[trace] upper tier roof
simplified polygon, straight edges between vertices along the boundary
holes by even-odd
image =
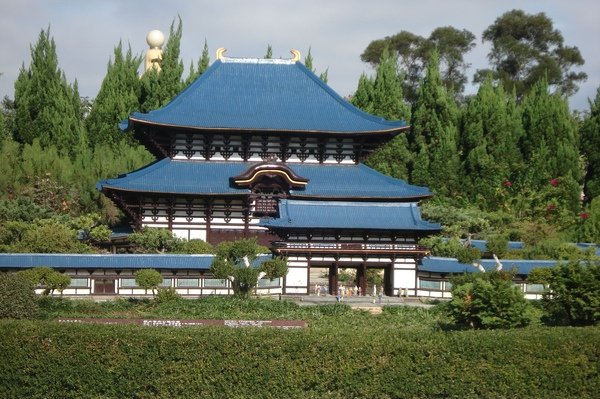
[[[288,60],[247,59],[224,58],[216,61],[195,81],[163,108],[146,113],[133,113],[120,127],[125,130],[140,125],[154,125],[189,128],[193,129],[308,132],[353,133],[377,133],[396,132],[407,127],[405,121],[389,121],[363,112],[342,98],[301,63]]]
[[[230,195],[251,193],[247,187],[239,188],[230,179],[245,172],[253,164],[242,162],[195,161],[182,161],[165,158],[138,170],[113,179],[102,180],[97,185],[97,189],[150,193],[168,193],[192,195]],[[427,188],[411,185],[404,181],[384,175],[364,165],[314,164],[288,164],[286,165],[298,175],[308,179],[308,184],[303,188],[289,190],[290,194],[296,198],[305,197],[317,198],[326,197],[332,199],[338,198],[416,200],[431,197],[431,193]]]
[[[290,200],[282,199],[279,203],[279,209],[280,217],[272,219],[261,219],[260,225],[275,229],[300,228],[343,229],[398,230],[425,231],[430,233],[439,232],[441,228],[440,224],[422,221],[418,205],[413,203],[361,202],[345,202]]]

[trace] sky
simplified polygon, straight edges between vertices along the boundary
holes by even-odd
[[[40,31],[48,28],[56,43],[59,65],[70,83],[77,79],[80,95],[93,99],[97,94],[115,46],[121,41],[130,45],[134,54],[143,54],[148,47],[144,38],[150,30],[159,29],[167,36],[171,22],[180,15],[183,23],[181,54],[186,69],[184,77],[188,74],[189,65],[200,57],[205,41],[208,45],[212,63],[217,48],[226,47],[228,57],[263,57],[269,44],[273,50],[273,58],[291,58],[290,49],[299,49],[303,60],[310,47],[317,75],[328,69],[328,84],[342,96],[353,94],[362,73],[373,74],[372,68],[360,60],[360,55],[370,42],[405,30],[426,37],[437,27],[448,26],[468,30],[476,36],[476,48],[466,55],[466,61],[472,65],[467,74],[471,79],[476,69],[488,67],[487,55],[490,45],[481,42],[482,32],[504,13],[513,9],[521,9],[530,14],[544,12],[563,35],[565,45],[578,47],[587,63],[577,70],[588,73],[588,79],[570,99],[571,109],[588,110],[588,99],[593,99],[600,84],[600,2],[596,0],[386,0],[226,0],[213,1],[203,0],[0,0],[0,97],[14,97],[14,82],[22,65],[28,67],[31,59],[30,46],[36,43]],[[476,86],[469,85],[467,94],[475,92]]]

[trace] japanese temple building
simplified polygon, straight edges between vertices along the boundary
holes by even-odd
[[[166,228],[184,239],[201,239],[213,244],[226,240],[253,237],[277,254],[288,258],[289,272],[280,285],[283,294],[306,294],[311,291],[310,269],[321,268],[329,275],[329,292],[336,292],[338,268],[355,268],[362,293],[366,292],[366,271],[370,268],[383,269],[385,295],[398,295],[401,291],[416,296],[417,261],[428,252],[417,244],[420,238],[440,231],[440,225],[421,220],[418,202],[433,196],[429,190],[382,174],[360,163],[375,149],[409,128],[404,121],[388,121],[361,111],[342,98],[300,62],[298,53],[291,59],[245,59],[224,57],[221,49],[216,61],[194,82],[163,108],[146,113],[133,113],[120,127],[129,131],[157,157],[156,162],[120,177],[99,182],[97,187],[127,214],[136,229],[144,226]]]

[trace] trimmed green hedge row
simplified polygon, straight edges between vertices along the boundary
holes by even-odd
[[[600,392],[600,328],[535,328],[501,331],[418,332],[398,329],[367,331],[349,328],[336,330],[315,328],[288,330],[246,328],[240,329],[206,327],[178,329],[115,325],[72,325],[53,322],[3,321],[0,326],[0,398],[369,398],[433,398],[437,397],[484,398],[592,398]]]

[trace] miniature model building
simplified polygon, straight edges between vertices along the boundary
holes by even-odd
[[[283,294],[306,294],[310,292],[311,269],[322,268],[329,277],[329,293],[336,293],[338,268],[355,269],[361,292],[366,293],[366,271],[372,267],[384,271],[384,290],[386,295],[416,295],[418,259],[427,252],[416,244],[421,237],[439,232],[440,225],[421,220],[418,202],[433,195],[427,188],[414,186],[382,174],[360,163],[375,149],[409,128],[403,121],[388,121],[362,112],[343,99],[301,63],[297,51],[292,59],[245,59],[224,57],[220,49],[216,61],[193,83],[163,108],[147,113],[133,113],[120,127],[128,130],[158,158],[156,162],[120,177],[99,182],[97,187],[127,214],[134,228],[145,226],[167,228],[184,239],[201,239],[213,244],[226,240],[255,237],[275,253],[288,257],[289,271],[282,284]]]

